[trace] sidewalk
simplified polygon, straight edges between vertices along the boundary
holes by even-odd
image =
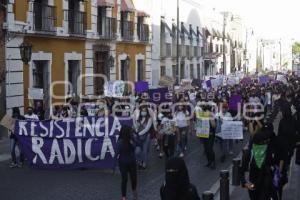
[[[11,159],[10,158],[10,139],[8,138],[4,138],[0,140],[0,162],[7,160]]]

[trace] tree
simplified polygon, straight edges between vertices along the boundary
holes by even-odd
[[[295,42],[292,47],[292,50],[293,54],[300,54],[300,42]]]

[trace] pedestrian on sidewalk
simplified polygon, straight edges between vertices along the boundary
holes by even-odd
[[[185,163],[183,159],[178,157],[174,157],[169,160],[166,165],[165,178],[165,184],[161,187],[160,192],[161,200],[200,200],[196,187],[192,184],[190,182],[187,168]]]
[[[119,168],[121,175],[122,180],[121,182],[122,200],[127,200],[127,189],[128,175],[130,176],[131,182],[131,186],[134,198],[134,200],[137,200],[137,166],[135,153],[136,143],[134,138],[132,134],[134,132],[132,128],[127,126],[122,126],[120,133],[120,135],[117,146],[117,152],[116,157],[118,160]]]
[[[14,131],[10,131],[10,141],[11,159],[12,161],[9,167],[12,168],[18,167],[22,167],[24,163],[24,156],[19,145],[19,143],[16,137],[13,132]],[[21,115],[18,107],[14,107],[12,110],[12,118],[16,119],[17,120],[25,120],[24,116]],[[17,146],[20,153],[19,156],[19,164],[17,161],[16,150]]]

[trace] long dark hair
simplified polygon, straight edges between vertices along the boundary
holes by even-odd
[[[120,131],[119,141],[120,139],[122,142],[121,151],[128,152],[131,150],[133,145],[132,146],[133,138],[132,136],[133,130],[131,127],[125,125],[124,127],[123,125]]]

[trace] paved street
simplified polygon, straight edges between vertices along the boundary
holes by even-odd
[[[114,174],[109,171],[90,170],[58,171],[39,170],[26,167],[19,169],[8,169],[9,161],[4,161],[0,163],[0,189],[1,199],[6,200],[51,200],[55,199],[64,200],[111,200],[120,199],[120,177],[119,173]],[[215,146],[217,162],[217,170],[211,170],[202,166],[207,163],[203,153],[202,145],[195,137],[190,140],[190,147],[185,157],[186,162],[188,167],[191,180],[197,187],[200,194],[205,191],[210,189],[218,179],[219,175],[219,170],[228,168],[231,163],[231,159],[238,155],[245,144],[242,142],[235,144],[234,155],[227,159],[225,163],[221,164],[219,160],[220,152],[219,154],[218,142]],[[149,169],[139,172],[138,185],[139,199],[144,200],[148,200],[159,199],[159,189],[164,180],[164,162],[158,158],[156,151],[152,149]]]

